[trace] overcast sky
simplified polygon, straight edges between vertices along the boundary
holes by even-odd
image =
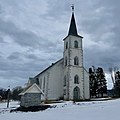
[[[120,6],[120,0],[0,0],[0,87],[7,88],[10,84],[11,88],[18,86],[23,86],[27,82],[29,77],[33,77],[41,71],[52,63],[58,60],[63,57],[63,38],[68,34],[68,30],[70,21],[71,14],[71,10],[70,6],[74,3],[75,7],[75,16],[79,35],[84,37],[83,41],[84,51],[84,64],[87,69],[93,65],[96,67],[103,67],[106,73],[108,72],[108,68],[111,67],[116,66],[120,67],[120,27],[120,12],[119,14],[120,9],[119,4]],[[111,81],[110,78],[108,83],[109,89],[111,86]]]

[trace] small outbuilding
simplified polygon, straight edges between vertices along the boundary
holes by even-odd
[[[40,88],[36,83],[35,83],[31,85],[26,88],[19,94],[21,97],[20,106],[24,107],[39,106],[41,103],[41,95],[45,95],[44,94]]]

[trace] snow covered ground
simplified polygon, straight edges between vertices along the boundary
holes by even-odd
[[[84,102],[79,102],[75,104],[74,104],[71,102],[66,102],[54,104],[51,105],[56,105],[56,107],[54,108],[50,108],[44,111],[34,112],[15,112],[11,113],[9,112],[11,108],[7,109],[6,108],[6,103],[0,103],[0,120],[81,120],[79,119],[84,120],[120,120],[120,115],[119,117],[120,109],[120,99],[115,99],[117,100],[100,101]],[[16,102],[12,102],[11,104],[10,102],[10,107],[14,108],[14,107],[18,106],[18,103]]]

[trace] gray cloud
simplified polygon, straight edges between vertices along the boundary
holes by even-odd
[[[72,0],[68,1],[62,0],[61,1],[55,0],[50,1],[46,0],[42,3],[38,0],[37,3],[31,0],[19,2],[19,1],[15,0],[9,1],[11,0],[1,0],[0,3],[0,52],[0,77],[1,75],[0,82],[3,81],[9,82],[9,78],[10,79],[18,84],[21,83],[17,81],[27,82],[28,77],[33,76],[51,64],[51,63],[56,61],[62,57],[63,53],[63,45],[62,38],[64,38],[68,31],[69,22],[71,14],[70,7],[73,1]],[[84,37],[83,41],[84,45],[84,63],[87,69],[93,65],[96,66],[100,66],[104,68],[108,73],[108,68],[112,66],[120,66],[120,60],[119,55],[120,47],[120,27],[119,29],[120,23],[119,6],[120,2],[119,0],[113,1],[107,0],[103,1],[99,0],[86,0],[88,1],[80,0],[75,0],[75,13],[78,30],[79,33]],[[28,1],[31,2],[27,5]],[[8,47],[12,49],[8,49]]]
[[[19,59],[21,54],[18,52],[14,52],[6,58],[10,59],[8,60],[18,60]]]
[[[55,51],[51,48],[53,47],[53,49],[55,45],[56,47],[57,52],[59,48],[60,49],[59,47],[58,49],[59,45],[56,46],[56,42],[53,41],[52,43],[50,40],[40,37],[39,37],[31,31],[25,30],[19,29],[21,28],[16,27],[16,25],[11,22],[7,22],[2,20],[1,18],[0,20],[0,31],[4,34],[10,36],[14,41],[15,42],[21,46],[24,47],[32,47],[34,50],[34,48],[45,51]],[[1,42],[3,42],[3,39],[1,38],[2,39]],[[49,49],[46,49],[46,45],[47,47]]]
[[[0,38],[0,43],[5,43],[4,39],[1,37]]]
[[[25,30],[21,30],[21,29],[16,27],[15,24],[14,24],[11,22],[7,22],[0,19],[0,31],[7,35],[10,35],[8,36],[12,37],[13,40],[17,43],[22,46],[34,47],[37,46],[38,48],[39,44],[39,40],[38,42],[39,39],[33,32]]]
[[[87,68],[93,65],[103,67],[106,71],[107,72],[109,67],[117,66],[120,67],[120,62],[119,55],[120,57],[119,49],[120,51],[119,45],[120,47],[120,40],[119,42],[120,36],[120,30],[119,25],[120,27],[119,18],[120,20],[119,9],[119,5],[120,1],[107,1],[109,0],[103,1],[99,1],[99,0],[96,2],[92,2],[90,6],[90,4],[85,3],[86,7],[82,9],[85,11],[81,19],[82,19],[81,25],[82,27],[82,32],[87,34],[89,39],[84,38],[85,42],[84,45],[85,49],[84,54],[85,59],[85,64],[87,67]],[[87,47],[85,43],[90,44],[88,43],[93,42],[94,44],[88,46]],[[93,8],[91,9],[87,13],[88,8]]]

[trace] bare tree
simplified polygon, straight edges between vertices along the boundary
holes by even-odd
[[[110,66],[109,71],[111,75],[111,78],[114,86],[115,80],[115,69],[111,67]]]
[[[114,67],[110,67],[109,69],[110,75],[111,73],[111,77],[113,84],[113,88],[114,96],[119,97],[120,97],[120,72],[118,67],[116,66]]]

